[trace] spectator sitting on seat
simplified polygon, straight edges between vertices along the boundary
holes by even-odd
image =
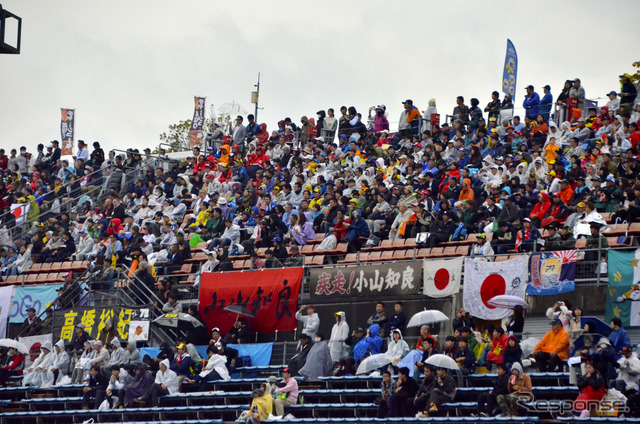
[[[177,393],[179,388],[179,381],[175,372],[169,369],[170,363],[168,359],[161,361],[159,367],[154,383],[148,389],[145,394],[135,399],[136,402],[142,404],[147,404],[151,407],[157,407],[158,403],[158,397]]]
[[[170,369],[175,372],[180,383],[187,378],[191,377],[191,370],[192,360],[189,354],[187,353],[186,344],[182,343],[176,347],[176,354],[170,365]]]
[[[106,373],[110,373],[112,368],[120,368],[125,362],[127,354],[126,349],[122,348],[121,343],[118,337],[114,337],[109,345],[112,349],[109,362],[103,371]]]
[[[375,309],[375,313],[370,316],[367,321],[367,325],[370,326],[374,324],[378,324],[380,329],[380,337],[384,337],[385,333],[384,329],[388,320],[385,310],[385,304],[382,302],[377,302]]]
[[[444,368],[437,368],[437,376],[429,401],[429,407],[428,412],[429,416],[434,416],[438,415],[438,408],[444,403],[453,401],[456,393],[456,381],[448,374],[448,370]]]
[[[128,370],[132,370],[133,367],[139,363],[141,363],[141,355],[139,350],[137,349],[135,341],[129,341],[125,350],[125,357],[123,366]]]
[[[640,381],[640,360],[630,345],[626,345],[621,349],[620,353],[622,356],[615,365],[618,370],[618,378],[613,382],[609,382],[609,387],[614,387],[619,391],[627,396],[631,393],[638,392],[638,384]]]
[[[278,258],[274,256],[274,252],[272,249],[268,249],[265,252],[264,268],[278,268],[282,267],[282,264]]]
[[[51,385],[53,379],[46,375],[55,358],[52,349],[51,342],[43,342],[40,348],[40,354],[27,370],[26,368],[22,382],[23,387],[31,386],[46,387]]]
[[[505,396],[509,394],[508,386],[509,382],[509,375],[505,364],[497,364],[497,377],[494,381],[492,388],[488,393],[481,393],[478,398],[477,414],[484,417],[495,416],[496,414],[496,405],[498,396]]]
[[[163,306],[161,312],[164,314],[177,314],[183,312],[183,307],[182,303],[178,301],[178,296],[175,291],[171,291],[168,296],[168,300]]]
[[[411,411],[408,410],[407,406],[407,402],[415,398],[416,394],[418,391],[418,385],[414,379],[409,377],[409,369],[406,367],[401,367],[398,371],[398,378],[395,390],[392,394],[389,401],[389,410],[388,417],[408,417]]]
[[[620,318],[613,318],[611,321],[610,326],[612,330],[608,337],[610,342],[612,346],[617,352],[622,351],[624,346],[630,346],[631,344],[629,336],[625,329],[622,326],[622,322]]]
[[[511,374],[509,378],[507,389],[509,394],[504,394],[498,395],[497,400],[499,406],[502,411],[503,416],[508,417],[518,416],[518,406],[519,396],[527,393],[532,394],[532,384],[530,376],[524,373],[522,367],[519,363],[515,363],[512,367]]]
[[[298,400],[298,394],[299,394],[297,381],[292,377],[292,373],[289,368],[285,368],[282,372],[283,381],[281,383],[278,388],[275,389],[276,397],[274,400],[274,409],[277,416],[282,417],[284,414],[284,408],[296,404]]]
[[[408,354],[410,350],[407,342],[403,340],[402,334],[400,330],[396,329],[391,332],[392,339],[388,342],[388,346],[386,354],[389,357],[393,359],[391,363],[395,366]]]
[[[383,371],[382,376],[381,389],[381,393],[378,399],[374,402],[378,404],[377,418],[386,418],[389,413],[389,408],[390,400],[394,393],[397,387],[395,381],[391,377],[391,373],[388,371]]]
[[[433,248],[444,242],[448,242],[454,233],[457,226],[453,220],[451,219],[453,212],[445,210],[441,212],[441,218],[437,220],[432,224],[430,236],[427,241],[427,247]]]
[[[300,309],[296,312],[295,316],[297,320],[302,322],[303,326],[302,333],[309,335],[312,338],[314,338],[320,326],[320,322],[319,315],[315,313],[315,309],[313,305],[302,305]],[[302,311],[306,309],[306,316],[302,316]]]
[[[492,345],[487,355],[487,366],[492,363],[492,372],[496,371],[495,370],[495,366],[500,363],[504,363],[504,351],[507,346],[508,341],[508,337],[505,333],[503,327],[497,326],[499,327],[494,328],[492,335]]]
[[[444,349],[443,354],[444,354],[452,358],[454,358],[457,351],[458,346],[457,345],[456,337],[452,336],[447,336],[445,340]]]
[[[209,345],[213,345],[223,340],[220,334],[220,330],[218,327],[214,327],[211,331],[211,338],[208,343]]]
[[[154,378],[147,370],[142,362],[134,367],[133,372],[134,376],[133,380],[127,389],[124,398],[122,402],[125,408],[131,407],[135,405],[134,399],[144,395],[149,387],[153,384]]]
[[[111,371],[111,375],[107,387],[102,394],[100,391],[96,397],[102,399],[106,398],[110,408],[116,408],[120,406],[124,407],[124,401],[126,392],[133,380],[127,371],[123,368],[113,368]]]
[[[230,331],[223,339],[225,343],[232,344],[236,344],[249,343],[250,330],[245,317],[238,318],[233,327]]]
[[[582,411],[581,417],[585,417],[589,416],[589,412],[593,412],[595,410],[594,403],[602,400],[606,392],[605,382],[602,376],[596,369],[592,363],[589,362],[585,364],[585,374],[578,376],[578,386],[580,393],[573,403],[575,411]]]
[[[431,356],[440,353],[434,346],[433,339],[429,338],[425,338],[422,342],[420,349],[423,353],[421,359],[415,363],[415,368],[414,375],[422,369],[425,365],[427,359]]]
[[[301,368],[305,365],[309,352],[313,346],[313,342],[308,334],[302,333],[299,338],[299,344],[293,357],[289,360],[288,365],[292,375],[296,376]]]
[[[425,324],[420,327],[420,337],[415,347],[415,349],[420,349],[423,347],[423,343],[425,339],[430,339],[434,348],[437,348],[437,343],[436,338],[432,335],[430,334],[430,330],[429,325]]]
[[[508,342],[506,347],[503,352],[503,363],[506,365],[507,369],[511,369],[512,365],[516,362],[522,364],[522,358],[523,352],[520,346],[518,338],[514,335],[508,337]]]
[[[468,340],[462,337],[457,340],[458,345],[458,349],[454,355],[454,359],[458,364],[460,366],[460,370],[463,376],[471,375],[475,370],[476,366],[476,359],[474,353],[468,345]]]
[[[304,265],[304,256],[300,254],[299,246],[293,244],[290,248],[289,257],[285,260],[284,265],[286,267],[299,267]]]
[[[16,349],[17,348],[10,347],[8,353],[9,357],[6,365],[0,367],[0,387],[5,387],[8,379],[13,376],[21,376],[23,373],[25,362],[25,356]]]
[[[206,384],[218,380],[228,380],[231,378],[227,368],[227,357],[223,355],[219,354],[219,350],[217,346],[213,345],[210,345],[207,350],[209,358],[205,367],[196,377],[196,382],[200,384],[201,390],[206,390]]]
[[[101,371],[100,367],[97,365],[93,365],[89,372],[89,379],[87,384],[83,389],[82,410],[89,410],[91,400],[95,399],[93,410],[98,408],[104,399],[98,398],[98,392],[105,391],[108,385],[108,379]]]
[[[246,424],[258,424],[267,419],[273,413],[273,397],[266,389],[266,383],[263,383],[260,388],[254,390],[252,394],[253,398],[246,420]]]
[[[605,337],[601,337],[598,341],[593,353],[589,357],[588,352],[583,352],[583,357],[587,360],[591,359],[593,362],[595,367],[603,377],[605,381],[605,385],[610,388],[609,383],[615,380],[617,375],[616,368],[618,357],[617,353],[611,345],[609,339]]]
[[[551,330],[547,332],[540,342],[535,346],[533,354],[534,354],[539,371],[542,372],[553,371],[558,368],[562,371],[563,361],[567,359],[569,352],[569,345],[570,345],[568,333],[562,328],[562,324],[560,320],[556,318],[551,321]]]
[[[494,251],[490,242],[486,240],[486,234],[478,234],[476,241],[472,248],[472,255],[475,256],[491,257],[494,255]]]
[[[364,331],[362,327],[357,327],[351,334],[349,338],[344,342],[348,346],[346,358],[340,362],[343,368],[343,374],[348,375],[355,375],[355,366],[356,362],[354,358],[354,349],[357,345],[364,337]]]
[[[58,384],[61,379],[65,376],[69,374],[71,361],[68,354],[65,349],[64,340],[60,339],[54,346],[54,357],[52,365],[51,363],[50,373],[52,373],[53,380],[52,381],[52,385]]]

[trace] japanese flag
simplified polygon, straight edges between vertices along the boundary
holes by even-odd
[[[463,257],[455,257],[457,258],[433,260],[425,260],[423,265],[424,279],[423,294],[436,298],[446,297],[458,293],[460,286],[461,275],[462,271]]]
[[[492,298],[499,295],[512,295],[524,298],[525,291],[528,279],[528,255],[523,255],[514,259],[498,262],[489,262],[481,258],[464,258],[464,273],[463,302],[465,310],[477,318],[488,320],[496,320],[504,318],[510,314],[509,309],[499,308],[488,305],[488,301]]]
[[[20,225],[24,223],[28,214],[29,207],[29,203],[17,203],[11,205],[11,212],[14,216],[16,220],[16,224]]]

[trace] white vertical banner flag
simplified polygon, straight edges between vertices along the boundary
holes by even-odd
[[[5,286],[0,288],[0,338],[6,338],[6,334],[7,326],[11,312],[13,292],[15,287],[13,286]]]
[[[528,279],[528,269],[529,255],[523,255],[507,261],[489,262],[480,258],[465,258],[464,267],[463,303],[466,311],[477,318],[488,320],[496,320],[504,318],[510,314],[509,309],[499,308],[488,305],[488,301],[497,295],[511,295],[523,298],[525,293]]]
[[[435,260],[425,259],[423,265],[424,278],[423,293],[428,296],[436,298],[440,298],[450,296],[458,292],[460,287],[462,268],[464,257],[456,257],[448,259],[439,259]]]

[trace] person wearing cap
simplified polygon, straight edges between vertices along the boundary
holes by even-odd
[[[561,225],[565,222],[569,214],[569,209],[566,204],[562,200],[561,195],[557,192],[552,195],[552,202],[551,206],[548,211],[546,217],[541,220],[540,225],[542,227],[547,227],[551,224]]]
[[[75,252],[72,256],[72,260],[76,260],[81,261],[86,259],[90,255],[94,248],[95,242],[94,244],[93,238],[89,236],[86,228],[79,231],[80,236],[80,240],[78,244]]]
[[[539,113],[542,115],[545,121],[549,121],[549,118],[553,102],[553,96],[551,93],[551,88],[549,85],[545,85],[543,88],[544,95],[540,101]]]
[[[299,390],[297,381],[292,376],[292,370],[287,366],[282,372],[283,381],[281,385],[282,386],[275,389],[276,398],[274,400],[274,408],[276,416],[284,416],[284,408],[296,404],[298,400]]]
[[[339,375],[355,374],[356,369],[355,368],[356,362],[354,358],[354,349],[357,344],[364,338],[364,329],[361,327],[356,327],[351,333],[349,338],[344,342],[347,346],[347,355],[344,359],[340,361],[341,367],[339,371]]]
[[[608,245],[607,237],[600,233],[600,231],[603,225],[598,222],[590,222],[589,225],[591,234],[586,240],[585,249],[587,249],[584,260],[596,262],[601,258],[602,260],[606,260]]]
[[[618,374],[617,378],[609,383],[609,387],[615,388],[622,393],[628,396],[630,392],[637,392],[639,388],[640,376],[640,360],[632,348],[631,344],[625,344],[619,351],[620,356],[615,367],[617,368]]]
[[[534,247],[534,243],[536,243],[542,238],[540,233],[538,229],[532,224],[532,220],[529,218],[524,218],[522,223],[523,227],[517,234],[515,246],[519,246],[517,251],[522,252],[532,251]]]
[[[547,236],[545,240],[543,250],[549,252],[549,251],[560,250],[558,246],[560,240],[560,236],[557,230],[557,226],[555,223],[551,223],[544,228],[547,230]]]
[[[90,362],[91,366],[95,366],[104,367],[109,363],[110,359],[110,355],[108,350],[103,342],[99,340],[95,340],[93,345],[93,349],[95,353]]]
[[[170,369],[176,373],[177,377],[180,382],[192,376],[191,371],[192,360],[190,356],[187,352],[187,347],[185,343],[180,343],[176,348],[176,354],[170,364]]]
[[[320,320],[319,316],[315,311],[314,305],[302,305],[295,315],[295,318],[303,324],[302,333],[309,335],[313,340],[320,326]],[[302,311],[306,309],[306,315],[302,315]]]
[[[27,308],[27,315],[23,323],[21,328],[20,335],[24,337],[29,336],[34,336],[39,334],[43,324],[41,319],[36,315],[36,310],[32,307]]]
[[[421,116],[422,117],[417,107],[415,107],[412,100],[408,99],[403,102],[404,109],[400,116],[398,127],[398,136],[405,137],[413,135],[417,135],[419,128],[419,124]]]
[[[552,372],[557,368],[562,370],[563,366],[563,361],[568,358],[570,344],[568,332],[564,329],[560,319],[555,318],[550,322],[551,330],[547,332],[540,342],[535,347],[533,353],[535,357],[537,366],[540,372]]]
[[[488,241],[486,235],[483,233],[477,235],[476,242],[472,247],[471,256],[480,256],[486,258],[491,258],[495,255],[490,241]]]
[[[635,102],[637,95],[637,89],[635,85],[631,80],[631,74],[625,73],[619,76],[621,85],[620,100],[621,108],[624,108],[625,112],[630,113],[631,111],[631,105]]]

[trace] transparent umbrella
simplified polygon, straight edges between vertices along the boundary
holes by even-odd
[[[9,339],[5,338],[6,339],[0,339],[0,346],[8,347],[10,348],[14,348],[23,354],[27,354],[29,353],[29,349],[24,344],[13,339]]]
[[[379,354],[372,355],[364,359],[360,364],[357,370],[356,374],[365,374],[377,370],[382,367],[389,364],[393,361],[393,358],[383,353]]]
[[[412,316],[407,326],[408,328],[415,327],[420,327],[423,325],[429,325],[444,321],[449,320],[449,317],[442,312],[438,310],[426,310],[418,313]]]
[[[246,116],[248,113],[246,109],[239,104],[234,102],[227,102],[218,107],[217,111],[219,115],[229,115],[233,120],[238,115]]]
[[[512,309],[516,306],[520,306],[524,308],[528,307],[528,303],[521,298],[517,296],[509,295],[498,295],[490,299],[487,303],[492,306],[500,308],[508,309]]]

